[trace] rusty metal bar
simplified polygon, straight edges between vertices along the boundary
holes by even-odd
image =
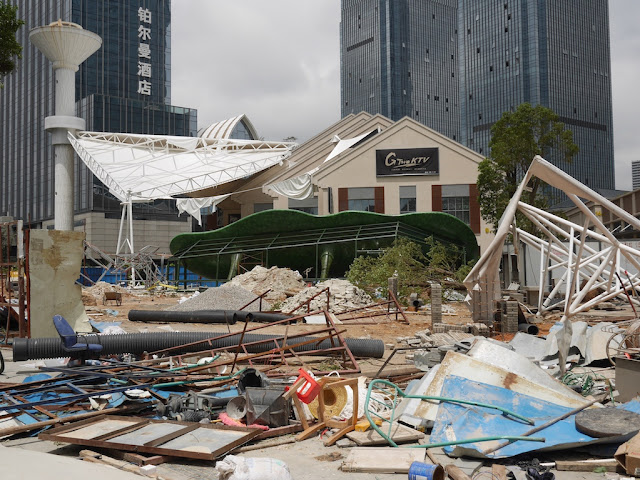
[[[315,298],[326,292],[327,298],[327,310],[330,306],[330,291],[329,287],[325,287],[325,288],[303,302],[286,314],[291,314],[305,305],[307,306],[307,314],[310,314],[310,302]]]
[[[262,301],[264,297],[268,293],[273,289],[269,289],[245,305],[238,309],[239,310],[243,310],[250,305],[258,300],[259,300],[259,311],[262,311]]]

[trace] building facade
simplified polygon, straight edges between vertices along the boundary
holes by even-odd
[[[54,113],[54,75],[51,64],[29,41],[29,30],[59,20],[75,23],[101,36],[103,43],[101,48],[81,65],[76,75],[76,115],[85,119],[88,131],[101,131],[192,136],[197,132],[197,110],[171,106],[171,55],[170,0],[111,0],[100,2],[88,0],[20,0],[15,2],[18,7],[18,14],[26,23],[18,32],[17,38],[23,47],[23,58],[18,60],[16,71],[5,78],[5,88],[0,91],[0,212],[23,220],[34,228],[52,228],[54,207],[53,149],[49,135],[44,129],[44,118]],[[80,160],[76,158],[74,200],[76,229],[87,231],[87,240],[108,251],[115,251],[115,238],[111,244],[111,232],[117,231],[121,210],[120,203]],[[187,218],[178,217],[174,200],[134,205],[134,228],[143,232],[149,229],[139,222],[150,221],[162,231],[178,233],[191,230]],[[138,246],[148,244],[143,235]]]
[[[224,186],[217,194],[230,193],[229,197],[219,204],[217,212],[220,226],[226,226],[236,220],[267,209],[292,209],[322,216],[348,210],[373,212],[394,215],[417,212],[445,212],[457,217],[471,227],[482,252],[493,239],[493,232],[480,216],[477,187],[478,164],[483,160],[482,156],[445,136],[406,116],[395,123],[385,116],[360,112],[348,115],[297,147],[284,162],[225,190]],[[296,199],[296,195],[283,193],[283,189],[275,187],[292,181],[291,187],[300,185],[308,175],[310,183],[310,195],[303,199]],[[432,158],[423,167],[409,167],[394,172],[392,164],[401,165],[399,158],[425,159]]]
[[[636,190],[640,189],[640,161],[633,161],[631,165],[632,175],[632,190]]]
[[[421,1],[343,0],[341,23],[341,72],[342,114],[363,110],[373,113],[389,114],[392,119],[408,116],[442,133],[485,156],[489,155],[490,128],[505,111],[513,110],[522,103],[540,104],[553,110],[572,133],[581,151],[570,164],[548,159],[580,181],[594,189],[614,189],[614,169],[608,6],[607,0],[587,0],[583,2],[564,0],[542,0],[534,2],[523,0],[427,0]],[[443,107],[452,117],[448,123],[441,122]]]

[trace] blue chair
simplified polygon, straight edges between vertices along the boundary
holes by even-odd
[[[98,343],[89,343],[88,339],[86,335],[78,335],[64,318],[60,315],[55,315],[53,318],[54,325],[62,341],[62,347],[64,351],[74,355],[70,355],[76,358],[86,358],[102,350],[103,346]],[[99,335],[92,334],[95,338],[99,340]]]

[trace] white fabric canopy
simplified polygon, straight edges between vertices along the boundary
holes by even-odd
[[[318,166],[308,172],[295,177],[272,184],[266,185],[263,191],[270,190],[278,194],[292,199],[303,200],[313,197],[314,193],[312,179],[312,175],[321,168]],[[342,140],[336,135],[333,140],[338,143],[329,155],[323,162],[323,164],[350,148],[367,139],[379,132],[379,130],[375,129],[359,136],[353,138]]]
[[[336,135],[334,139],[338,140],[337,144],[329,155],[324,161],[323,163],[328,161],[337,156],[346,150],[355,146],[362,141],[379,132],[379,129],[376,129],[359,136],[348,139],[341,139]]]
[[[122,201],[151,200],[198,191],[254,174],[279,163],[291,153],[294,143],[222,139],[206,139],[198,137],[180,137],[115,133],[80,132],[75,136],[69,133],[69,140],[82,160],[95,175],[108,187],[110,192]]]
[[[313,172],[309,172],[290,179],[285,180],[274,184],[268,185],[267,188],[280,195],[299,200],[307,199],[313,197],[314,193],[311,174]]]
[[[181,198],[176,200],[176,205],[180,216],[180,213],[186,212],[197,220],[199,225],[202,225],[201,212],[202,208],[212,207],[212,213],[216,211],[216,206],[230,196],[230,194],[221,195],[212,197],[192,198]]]

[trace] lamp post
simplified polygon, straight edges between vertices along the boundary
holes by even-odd
[[[29,34],[30,41],[53,63],[55,75],[55,115],[45,118],[45,130],[51,133],[55,159],[54,179],[55,183],[54,224],[55,230],[74,230],[74,167],[73,148],[68,139],[68,132],[85,130],[85,120],[75,116],[75,76],[80,64],[101,47],[102,41],[100,36],[84,29],[76,24],[59,20],[49,25],[35,28]]]

